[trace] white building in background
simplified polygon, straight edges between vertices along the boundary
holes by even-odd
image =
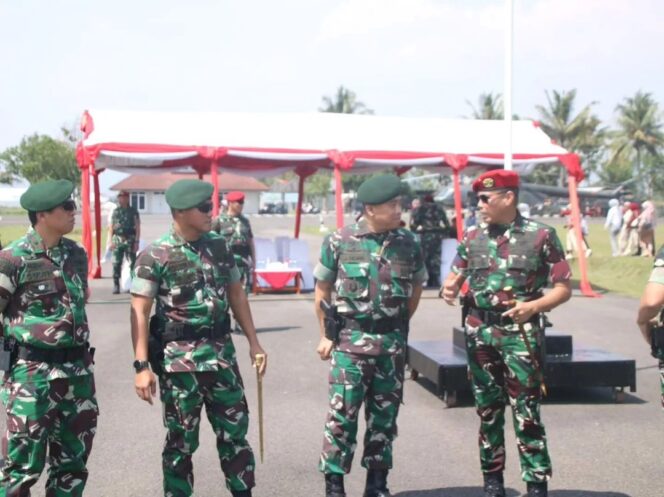
[[[197,174],[185,173],[160,173],[157,174],[131,175],[112,186],[111,190],[116,192],[123,190],[129,192],[131,205],[135,207],[143,214],[168,214],[170,210],[165,200],[165,192],[172,184],[181,179],[198,179]],[[258,213],[259,208],[260,193],[269,190],[266,185],[251,176],[244,176],[224,171],[219,171],[219,190],[222,194],[231,191],[241,191],[245,193],[245,199],[244,214]],[[210,181],[210,175],[205,175],[203,180]]]

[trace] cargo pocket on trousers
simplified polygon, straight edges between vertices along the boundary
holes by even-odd
[[[363,397],[362,386],[362,379],[359,371],[355,372],[344,369],[338,369],[332,368],[329,377],[329,394],[330,410],[335,413],[337,417],[345,420],[351,417],[356,417]]]

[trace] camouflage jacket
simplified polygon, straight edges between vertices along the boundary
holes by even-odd
[[[401,228],[382,233],[372,233],[365,222],[361,222],[341,229],[327,236],[321,248],[321,258],[314,271],[316,279],[334,283],[336,292],[336,307],[341,315],[369,325],[373,321],[386,318],[408,319],[407,303],[412,294],[413,285],[419,285],[428,278],[420,245],[412,233]],[[406,337],[402,330],[386,334],[367,333],[361,329],[346,328],[341,331],[338,349],[345,352],[373,355],[400,353],[403,349]]]
[[[118,206],[113,210],[111,221],[114,235],[127,238],[134,237],[136,234],[136,223],[139,218],[139,213],[134,207],[130,206],[125,208]]]
[[[468,278],[470,302],[478,308],[500,310],[505,309],[501,303],[514,299],[521,300],[531,300],[539,295],[548,282],[549,276],[553,283],[567,281],[571,278],[571,270],[565,258],[564,251],[555,230],[549,226],[524,218],[518,213],[516,219],[509,225],[489,225],[483,223],[467,230],[459,246],[451,270]]]
[[[226,319],[229,307],[227,295],[227,285],[239,281],[240,275],[232,254],[229,250],[223,237],[213,232],[207,233],[195,242],[186,242],[172,228],[169,233],[161,237],[139,254],[135,268],[135,276],[132,281],[131,294],[157,299],[156,313],[161,319],[162,329],[166,322],[176,322],[202,329],[213,327],[215,323]],[[165,344],[164,372],[214,371],[219,369],[221,353],[230,336],[219,339],[202,338],[194,341],[175,341]]]
[[[413,210],[410,220],[410,230],[419,233],[430,231],[436,231],[441,233],[445,230],[449,229],[449,223],[447,217],[443,208],[437,204],[432,202],[426,202],[419,207]]]
[[[25,236],[15,241],[0,252],[0,310],[3,314],[4,336],[35,347],[60,349],[84,345],[89,341],[89,331],[85,307],[87,284],[87,256],[83,249],[71,240],[64,238],[54,247],[46,249],[40,235],[31,228]],[[55,365],[40,362],[19,360],[12,368],[12,375],[18,381],[40,378],[48,380],[88,374],[92,371],[91,360],[78,361]]]
[[[213,226],[213,230],[222,235],[225,239],[228,245],[234,253],[246,257],[251,255],[251,242],[253,238],[253,234],[249,220],[241,214],[236,216],[233,216],[227,213],[221,213],[218,217]]]
[[[664,245],[662,245],[657,253],[655,257],[654,266],[648,281],[653,283],[664,284]]]

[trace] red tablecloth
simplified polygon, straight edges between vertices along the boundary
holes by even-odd
[[[279,270],[257,269],[255,272],[256,276],[260,278],[270,285],[271,288],[278,289],[284,288],[288,282],[295,278],[297,278],[301,271],[300,269],[290,270]]]

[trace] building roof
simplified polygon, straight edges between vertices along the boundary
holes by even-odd
[[[174,183],[181,179],[197,179],[199,175],[188,173],[161,173],[158,174],[131,175],[112,186],[110,189],[116,191],[124,190],[129,191],[164,191]],[[240,175],[220,170],[218,176],[220,191],[227,191],[236,190],[248,192],[249,191],[267,191],[269,188],[264,184],[253,177]],[[210,182],[210,175],[204,175],[203,180]]]

